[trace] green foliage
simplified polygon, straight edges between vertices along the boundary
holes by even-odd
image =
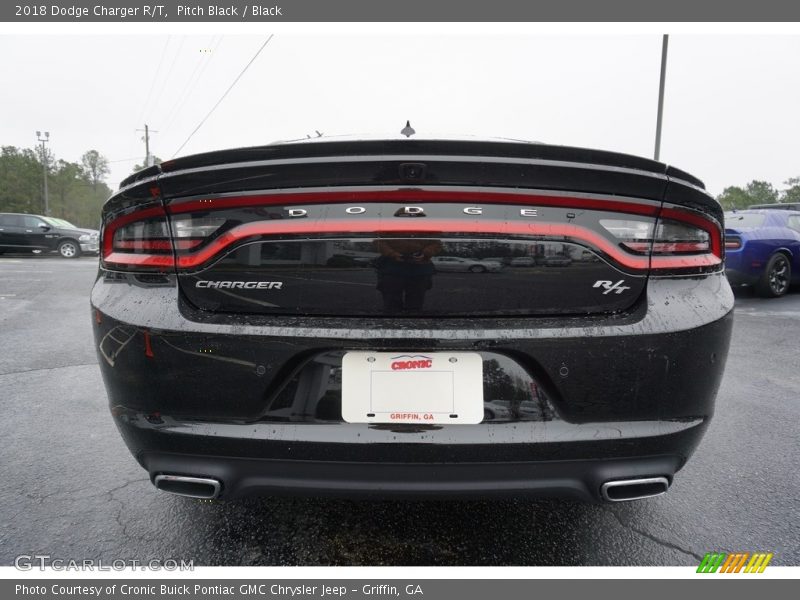
[[[794,177],[783,183],[787,186],[787,189],[782,191],[780,201],[784,203],[800,203],[800,177]]]
[[[42,190],[43,181],[42,166],[36,152],[30,149],[21,149],[11,146],[3,146],[0,155],[0,212],[29,212],[40,213],[44,210]]]
[[[133,172],[137,172],[146,168],[146,167],[143,160],[143,164],[138,164],[134,165],[133,170]],[[152,155],[151,154],[153,162],[154,165],[161,164],[163,161],[158,156]]]
[[[63,160],[47,160],[47,166],[50,212],[51,216],[65,219],[80,227],[99,228],[101,206],[111,194],[111,189],[101,180],[108,173],[107,160],[96,151],[88,151],[83,158],[94,153],[95,170],[88,173],[83,164],[73,163]],[[4,146],[0,155],[0,212],[13,212],[45,214],[43,187],[43,170],[40,156],[33,149],[21,149],[11,146]]]
[[[81,164],[83,171],[88,177],[92,184],[95,191],[98,185],[109,173],[108,160],[96,150],[92,149],[83,154],[81,158]]]
[[[744,189],[736,186],[732,186],[724,189],[722,193],[717,198],[724,210],[741,209],[745,208],[749,205],[754,203],[751,198]]]
[[[790,187],[786,190],[780,192],[769,183],[764,181],[753,180],[743,188],[736,186],[727,187],[717,198],[725,210],[744,209],[751,205],[785,202],[800,202],[800,176],[789,180],[784,184]]]
[[[777,203],[779,198],[778,192],[769,182],[754,180],[747,184],[745,191],[753,200],[752,204]]]

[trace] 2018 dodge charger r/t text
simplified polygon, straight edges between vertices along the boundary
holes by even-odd
[[[323,140],[206,153],[169,161],[131,175],[103,208],[100,272],[91,296],[95,340],[114,420],[131,452],[159,489],[188,496],[223,499],[273,493],[414,495],[556,495],[595,501],[631,500],[664,493],[696,447],[710,421],[729,345],[733,297],[723,270],[722,210],[695,177],[665,164],[622,154],[521,142],[435,139]],[[576,259],[525,268],[499,268],[490,275],[440,269],[442,256],[478,263],[497,256],[562,256]]]

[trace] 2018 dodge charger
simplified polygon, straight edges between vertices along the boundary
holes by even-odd
[[[159,489],[188,496],[223,499],[288,491],[317,494],[454,495],[524,494],[568,496],[591,501],[631,500],[664,493],[696,447],[711,419],[729,345],[734,300],[723,270],[722,210],[696,177],[660,162],[616,153],[522,142],[442,139],[322,140],[221,151],[176,159],[131,175],[103,208],[100,272],[91,296],[96,345],[114,419],[128,447]],[[586,256],[597,260],[564,260],[544,268],[500,269],[489,278],[435,268],[437,256],[479,261],[496,256]]]

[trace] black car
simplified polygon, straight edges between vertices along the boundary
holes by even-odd
[[[733,296],[723,270],[722,209],[697,178],[664,163],[616,153],[520,142],[405,139],[323,140],[212,152],[168,161],[130,176],[103,208],[101,268],[91,296],[95,340],[113,417],[129,449],[159,489],[187,496],[224,499],[274,493],[411,495],[415,496],[523,494],[568,496],[593,501],[631,500],[664,493],[699,443],[711,419],[731,334]],[[591,253],[597,261],[561,261],[544,269],[504,269],[488,279],[433,268],[435,256],[537,256]],[[368,269],[331,258],[343,255],[364,256]]]
[[[13,213],[0,213],[0,254],[7,252],[58,252],[63,258],[78,258],[84,253],[99,253],[99,232],[95,230],[78,228],[67,221],[62,219],[37,215]]]

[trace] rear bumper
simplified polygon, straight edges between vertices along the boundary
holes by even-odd
[[[565,497],[588,502],[603,501],[601,489],[605,482],[662,476],[671,482],[672,476],[681,466],[681,458],[670,455],[608,460],[484,463],[409,463],[305,461],[231,458],[189,455],[146,453],[140,458],[153,479],[160,473],[201,475],[221,483],[219,498],[226,500],[254,495],[276,495],[280,494],[355,497],[362,496],[422,498],[431,497],[499,497],[508,496]]]
[[[99,279],[92,294],[95,337],[114,419],[132,453],[151,476],[172,474],[219,479],[223,498],[262,493],[429,495],[551,494],[598,501],[602,484],[609,480],[643,477],[673,477],[696,448],[710,420],[731,334],[733,297],[722,273],[698,278],[650,280],[647,294],[630,312],[594,319],[488,319],[480,321],[439,320],[433,323],[398,319],[358,323],[359,329],[343,327],[349,320],[225,316],[197,313],[181,301],[172,278],[142,281],[127,275]],[[314,355],[329,350],[363,350],[486,351],[510,357],[547,390],[553,412],[533,418],[496,423],[416,427],[346,424],[336,417],[291,416],[281,420],[264,416],[265,405],[274,389],[283,385]]]

